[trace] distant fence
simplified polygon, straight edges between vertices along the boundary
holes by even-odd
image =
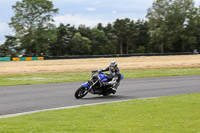
[[[178,55],[191,55],[194,53],[190,52],[186,52],[188,53],[147,53],[131,54],[122,54],[106,55],[82,55],[66,56],[52,56],[36,57],[0,57],[0,61],[23,61],[40,60],[46,60],[63,59],[74,59],[91,58],[110,58],[123,57],[140,56],[161,56]]]
[[[45,56],[44,59],[46,60],[61,59],[74,59],[89,58],[109,58],[124,57],[139,56],[162,56],[177,55],[190,55],[194,54],[191,52],[187,52],[189,53],[147,53],[131,54],[122,54],[106,55],[82,55],[66,56],[56,56],[58,57],[52,56]]]
[[[0,61],[11,61],[11,58],[9,57],[2,57],[1,56]]]
[[[44,57],[0,57],[0,61],[25,61],[38,60],[44,60]]]

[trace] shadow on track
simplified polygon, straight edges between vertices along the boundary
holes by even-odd
[[[79,100],[100,100],[104,99],[113,100],[123,100],[130,99],[134,98],[129,96],[115,95],[112,95],[108,96],[102,96],[90,97],[86,97]]]

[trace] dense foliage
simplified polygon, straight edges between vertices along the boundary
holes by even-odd
[[[15,31],[15,36],[6,36],[6,42],[0,46],[0,50],[1,56],[16,55],[20,50],[30,55],[36,54],[37,55],[65,56],[70,55],[89,55],[112,54],[121,54],[144,53],[185,52],[190,52],[196,49],[200,49],[200,7],[198,8],[194,6],[195,4],[193,0],[156,0],[147,12],[147,20],[132,20],[128,18],[120,19],[115,20],[115,21],[104,26],[100,23],[93,28],[83,25],[75,26],[68,24],[61,24],[57,27],[51,23],[54,14],[58,13],[58,9],[54,9],[52,2],[48,0],[22,0],[22,2],[18,2],[13,7],[15,14],[11,19],[10,25]]]

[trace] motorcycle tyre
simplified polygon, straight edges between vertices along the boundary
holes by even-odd
[[[78,91],[76,91],[74,96],[75,96],[76,99],[80,99],[87,95],[88,91],[87,93],[85,87],[81,86],[81,87],[76,90]]]

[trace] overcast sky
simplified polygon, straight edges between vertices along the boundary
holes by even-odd
[[[147,12],[147,9],[150,8],[154,0],[52,0],[55,8],[59,8],[59,12],[54,18],[56,26],[57,25],[61,24],[60,23],[76,25],[84,24],[84,25],[92,27],[96,26],[99,22],[103,23],[104,25],[108,23],[108,22],[112,22],[118,18],[127,18],[127,17],[134,20],[141,19],[145,19],[145,16]],[[12,9],[12,5],[16,5],[15,4],[17,0],[0,0],[0,6],[1,4],[0,13],[0,44],[1,44],[5,41],[5,37],[3,36],[7,35],[12,34],[12,29],[10,29],[7,23],[9,23],[11,18],[14,14]],[[196,5],[200,5],[200,0],[194,0],[196,1]]]

